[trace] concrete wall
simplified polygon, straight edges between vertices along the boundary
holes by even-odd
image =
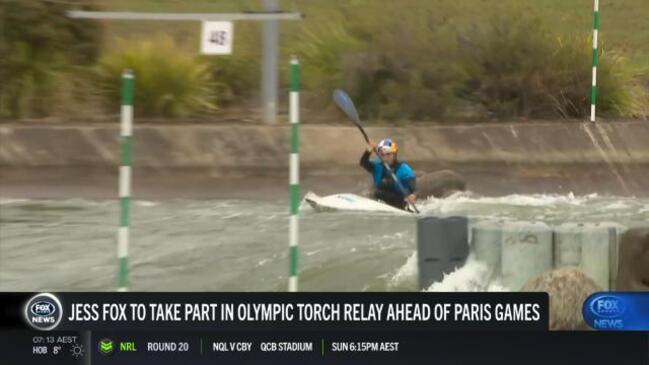
[[[649,122],[604,122],[598,124],[567,122],[440,126],[382,127],[367,128],[368,134],[375,139],[390,136],[396,139],[402,148],[400,158],[413,162],[480,163],[531,163],[552,164],[575,163],[649,164]],[[285,127],[224,125],[191,125],[157,126],[136,124],[134,132],[134,165],[156,168],[241,168],[284,169],[288,163],[289,129]],[[118,125],[49,126],[12,124],[0,125],[0,167],[83,166],[116,166],[119,162]],[[364,147],[362,137],[354,127],[338,126],[304,125],[301,130],[301,159],[303,168],[355,166]]]

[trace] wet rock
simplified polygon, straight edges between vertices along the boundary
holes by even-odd
[[[420,198],[433,197],[440,198],[448,196],[456,192],[466,190],[466,184],[464,179],[457,172],[450,170],[441,170],[423,174],[417,178],[417,185],[418,195]]]
[[[616,290],[621,291],[649,291],[649,227],[636,227],[629,229],[622,235],[619,246],[618,273],[616,284]]]
[[[550,307],[550,317],[549,330],[587,330],[591,328],[584,322],[582,312],[582,306],[587,297],[593,293],[601,290],[592,279],[578,269],[573,267],[566,267],[547,272],[527,282],[521,291],[546,292],[549,294]]]

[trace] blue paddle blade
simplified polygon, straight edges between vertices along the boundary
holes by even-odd
[[[352,121],[359,123],[360,121],[358,114],[353,102],[346,92],[337,88],[333,93],[333,98],[335,102]]]

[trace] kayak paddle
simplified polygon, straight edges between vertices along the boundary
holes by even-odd
[[[334,101],[345,114],[356,126],[362,134],[367,144],[370,144],[370,140],[360,122],[360,118],[353,102],[346,92],[340,89],[336,89],[333,93],[333,97]],[[390,175],[404,197],[408,195],[407,191],[386,162],[381,157],[379,153],[375,150],[377,156],[382,163],[386,170]],[[415,204],[408,202],[408,204],[416,213],[420,213]]]

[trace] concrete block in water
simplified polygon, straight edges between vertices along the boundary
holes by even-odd
[[[596,284],[605,290],[609,290],[610,284],[610,254],[611,246],[614,245],[617,238],[616,229],[612,227],[598,224],[584,225],[584,232],[582,238],[581,263],[580,267],[583,272],[596,282]]]
[[[477,260],[485,263],[489,270],[489,275],[498,277],[501,276],[501,258],[502,228],[504,221],[487,220],[478,222],[472,227],[471,234],[471,245],[474,256]]]
[[[503,284],[513,290],[519,290],[529,280],[547,271],[552,269],[553,258],[552,241],[552,231],[549,226],[543,223],[521,222],[506,222],[503,226],[502,249],[501,259]]]
[[[616,255],[612,257],[611,252],[615,250],[617,239],[617,230],[615,226],[604,223],[565,223],[554,228],[554,267],[559,268],[569,266],[579,267],[581,271],[590,277],[597,285],[605,290],[609,290],[611,278],[611,262],[616,260]]]
[[[570,266],[577,267],[581,264],[581,258],[583,223],[565,223],[558,226],[554,227],[553,237],[554,243],[554,267],[558,268]]]
[[[615,239],[612,242],[612,244],[609,248],[609,286],[610,290],[618,290],[616,286],[617,279],[619,267],[619,248],[622,236],[628,228],[622,224],[610,222],[600,223],[599,224],[614,228],[616,231]]]
[[[466,217],[426,217],[418,219],[417,224],[418,262],[419,276],[419,285],[420,289],[428,288],[432,283],[443,280],[444,274],[448,274],[465,263],[469,253],[468,244],[468,221]]]

